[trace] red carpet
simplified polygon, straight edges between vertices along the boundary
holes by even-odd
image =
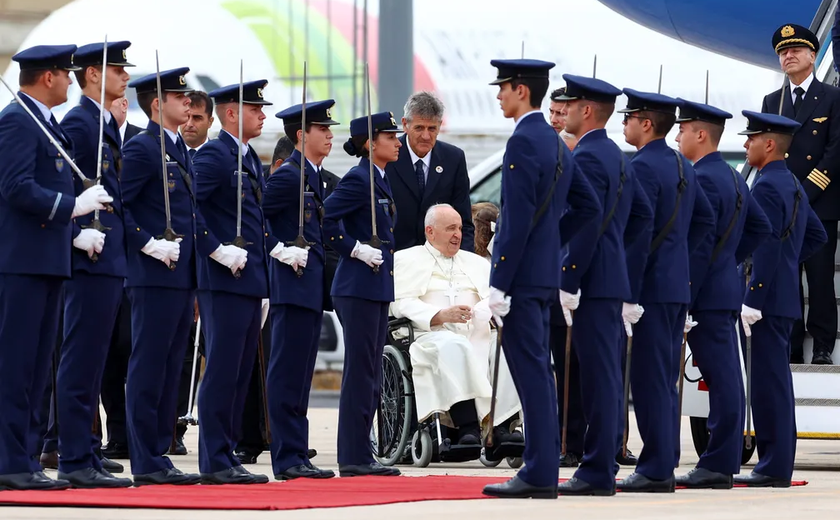
[[[324,481],[317,481],[302,479],[285,483],[275,482],[264,485],[240,486],[152,486],[114,490],[18,491],[0,491],[0,505],[124,508],[166,509],[281,510],[358,506],[434,500],[459,500],[489,498],[481,494],[485,484],[504,482],[505,478],[448,476],[427,476],[423,477],[375,477],[337,478]],[[806,481],[796,481],[793,486],[807,485]]]

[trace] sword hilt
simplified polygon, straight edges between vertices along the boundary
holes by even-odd
[[[183,238],[185,236],[176,233],[171,227],[167,227],[164,231],[162,235],[155,237],[159,240],[162,239],[167,241],[174,242],[179,238]],[[169,267],[170,271],[174,271],[178,263],[170,259]]]
[[[82,182],[84,190],[86,190],[98,184],[96,179],[91,179],[83,179]],[[109,213],[113,213],[115,208],[109,203],[103,203],[105,210]]]
[[[377,249],[379,249],[384,244],[390,243],[388,241],[384,241],[379,238],[377,234],[373,234],[370,240],[363,243]],[[375,264],[372,268],[374,273],[379,273],[379,266]]]
[[[83,224],[82,229],[93,229],[100,232],[104,232],[112,229],[112,228],[104,226],[98,218],[94,218],[90,225],[84,226]],[[90,259],[93,263],[97,263],[99,258],[98,253],[94,252],[90,255]]]
[[[237,235],[232,242],[225,243],[225,245],[232,245],[241,249],[245,249],[246,246],[254,243],[250,242],[247,242],[241,235]],[[238,280],[241,276],[241,268],[236,270],[232,275]]]

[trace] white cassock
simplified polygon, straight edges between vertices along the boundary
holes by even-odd
[[[457,402],[474,399],[479,420],[483,420],[489,413],[492,393],[492,380],[496,333],[490,327],[491,312],[488,307],[490,264],[486,259],[469,252],[459,251],[453,258],[447,258],[428,243],[399,251],[394,255],[395,300],[391,305],[392,316],[411,319],[415,332],[415,340],[409,349],[413,371],[413,379],[418,420],[423,421],[436,412],[446,412]],[[497,403],[494,423],[498,425],[520,411],[521,405],[502,351],[497,392]],[[431,319],[441,310],[455,305],[466,305],[473,309],[472,318],[466,324],[450,323],[431,327]]]

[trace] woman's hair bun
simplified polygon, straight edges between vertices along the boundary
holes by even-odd
[[[345,152],[352,156],[358,156],[358,151],[356,147],[351,138],[346,141],[343,146]]]

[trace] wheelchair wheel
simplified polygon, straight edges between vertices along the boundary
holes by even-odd
[[[507,457],[506,459],[507,463],[510,468],[516,469],[520,468],[523,464],[523,460],[522,457]]]
[[[489,468],[496,467],[501,463],[501,459],[497,460],[488,460],[486,457],[484,448],[481,449],[480,461],[484,466]]]
[[[428,431],[424,428],[416,430],[412,438],[411,451],[412,459],[414,466],[424,468],[428,466],[431,461],[433,449],[431,437]]]
[[[380,464],[390,467],[402,459],[407,449],[411,432],[411,422],[413,411],[413,388],[409,375],[409,370],[403,354],[391,345],[386,345],[383,352],[382,365],[382,383],[380,393],[380,404],[374,419],[371,435],[371,440],[374,456]]]

